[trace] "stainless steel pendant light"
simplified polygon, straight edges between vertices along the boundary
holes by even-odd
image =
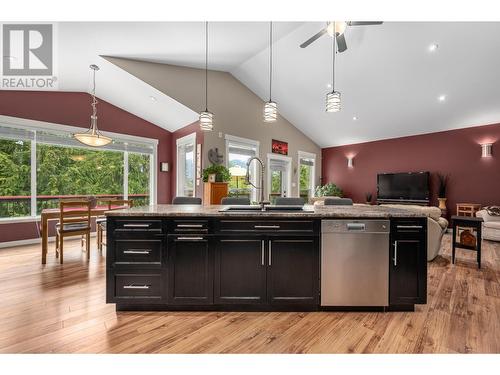
[[[98,102],[95,95],[95,78],[96,72],[100,68],[96,65],[93,64],[89,66],[93,72],[93,77],[92,100],[91,104],[92,108],[91,123],[90,127],[88,131],[84,133],[77,133],[72,136],[83,144],[94,147],[104,146],[112,142],[112,139],[108,137],[101,134],[98,129],[97,124],[97,104]]]
[[[277,119],[277,103],[272,101],[272,57],[273,59],[272,48],[273,44],[272,41],[273,29],[272,22],[270,22],[270,66],[269,71],[270,75],[269,80],[269,101],[265,103],[263,112],[264,118],[264,122],[270,123],[271,122],[275,122]]]
[[[341,93],[335,90],[335,67],[336,45],[336,39],[335,36],[332,40],[332,92],[327,93],[326,98],[326,112],[339,112],[341,108]],[[333,30],[335,30],[335,21],[333,24]]]
[[[208,109],[208,22],[205,22],[205,34],[206,38],[205,51],[205,110],[200,113],[199,117],[199,121],[201,130],[206,131],[213,131],[213,121],[214,115]]]

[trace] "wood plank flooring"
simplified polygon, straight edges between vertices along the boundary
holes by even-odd
[[[40,245],[0,249],[0,352],[5,353],[500,353],[500,243],[483,241],[483,269],[477,270],[474,251],[457,250],[457,262],[455,266],[450,264],[450,236],[446,235],[443,241],[442,255],[429,265],[428,288],[428,304],[418,306],[416,312],[363,313],[339,312],[290,313],[240,312],[115,312],[114,305],[105,305],[105,257],[98,254],[93,238],[90,264],[80,250],[79,241],[67,241],[64,266],[57,264],[51,243],[46,266],[40,265]]]

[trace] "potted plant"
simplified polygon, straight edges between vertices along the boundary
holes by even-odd
[[[340,197],[344,196],[342,191],[338,186],[333,183],[329,183],[322,186],[320,185],[316,187],[315,192],[315,197],[309,199],[312,204],[319,201],[324,201],[325,198],[330,197]]]
[[[209,182],[209,176],[211,175],[215,175],[215,182],[226,182],[230,181],[231,177],[229,170],[225,166],[218,164],[212,164],[212,165],[208,167],[203,170],[203,181],[205,182]]]
[[[365,192],[366,204],[370,204],[371,206],[372,200],[372,194],[371,192],[367,192],[366,194]]]
[[[446,195],[449,176],[441,174],[437,173],[438,179],[438,196],[439,208],[442,210],[446,210],[446,202],[447,200]]]

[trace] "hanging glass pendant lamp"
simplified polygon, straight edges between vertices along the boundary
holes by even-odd
[[[93,77],[92,100],[91,104],[92,108],[91,123],[90,127],[88,131],[84,133],[77,133],[72,136],[83,144],[94,147],[104,146],[112,142],[112,139],[108,137],[101,134],[98,129],[97,124],[97,104],[98,102],[95,95],[95,78],[96,72],[100,68],[96,65],[89,65],[93,72]]]
[[[326,98],[326,112],[339,112],[341,108],[341,93],[335,90],[335,67],[336,45],[336,36],[332,37],[332,41],[333,39],[332,46],[332,92],[327,93]],[[335,21],[333,24],[333,30],[335,30]]]
[[[206,38],[205,49],[205,110],[200,113],[199,117],[200,129],[204,131],[213,131],[213,119],[214,115],[208,109],[208,21],[205,24],[205,34]]]
[[[269,80],[269,101],[265,103],[263,112],[264,118],[264,122],[275,122],[277,119],[277,103],[272,101],[272,44],[272,32],[273,34],[272,22],[270,22],[270,66],[269,71],[270,75]]]

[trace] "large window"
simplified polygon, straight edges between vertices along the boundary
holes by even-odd
[[[304,198],[307,203],[308,198],[314,196],[315,184],[315,160],[316,156],[315,154],[299,151],[298,155],[299,165],[299,182],[298,180],[299,188],[299,193],[300,197]]]
[[[177,170],[176,174],[177,188],[176,196],[181,196],[194,197],[196,193],[195,190],[195,173],[196,169],[195,158],[196,138],[196,134],[193,133],[184,137],[177,139],[176,143],[177,147],[176,158],[177,156]]]
[[[231,179],[229,183],[229,195],[239,197],[248,197],[253,201],[257,201],[256,193],[256,189],[246,182],[246,166],[249,159],[254,156],[258,156],[259,152],[259,142],[243,138],[227,135],[226,136],[226,163],[231,175]],[[250,179],[253,183],[258,185],[259,182],[256,182],[257,167],[258,163],[254,162],[250,169]]]
[[[154,204],[155,180],[153,164],[156,158],[156,140],[113,134],[113,143],[101,148],[84,147],[71,136],[76,129],[64,126],[60,126],[20,119],[6,121],[0,116],[0,218],[35,216],[40,214],[42,209],[57,207],[60,199],[90,196],[104,199],[116,197],[134,200],[134,205]]]

